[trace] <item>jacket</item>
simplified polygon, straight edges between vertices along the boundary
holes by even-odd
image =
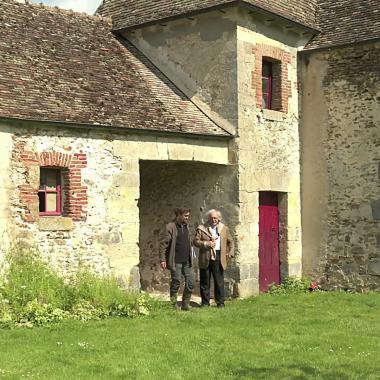
[[[160,241],[159,254],[160,262],[166,262],[167,268],[170,269],[175,269],[175,251],[177,235],[177,229],[176,222],[171,222],[166,225],[165,232],[162,237]],[[190,266],[192,266],[193,262],[192,248],[191,244],[191,240],[189,237],[189,256]],[[189,230],[188,224],[186,227]],[[190,231],[189,234],[190,237]]]
[[[212,240],[212,234],[210,228],[210,224],[206,223],[206,224],[198,226],[193,243],[195,247],[199,248],[199,268],[204,269],[208,268],[211,257],[215,256],[215,252],[213,248],[205,246],[205,242]],[[228,227],[219,221],[218,226],[219,235],[221,240],[221,264],[224,270],[227,268],[228,263],[228,259],[234,256],[234,243],[228,228]]]

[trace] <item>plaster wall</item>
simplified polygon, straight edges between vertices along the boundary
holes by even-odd
[[[8,174],[9,173],[10,161],[12,146],[12,135],[10,129],[6,128],[4,129],[0,129],[0,269],[3,256],[9,244],[8,222],[10,218],[9,207],[7,201],[12,190],[11,180]]]
[[[140,220],[138,203],[140,198],[140,160],[159,160],[172,161],[182,160],[228,164],[227,141],[214,141],[208,143],[207,139],[175,137],[137,135],[128,133],[118,134],[105,131],[98,131],[69,129],[62,127],[47,127],[31,123],[20,123],[16,125],[5,125],[3,122],[0,126],[0,133],[6,137],[8,156],[7,160],[2,160],[1,178],[9,178],[12,183],[7,197],[2,197],[2,215],[6,216],[1,226],[6,225],[8,231],[12,230],[12,239],[19,238],[37,247],[54,268],[65,275],[69,275],[77,270],[79,265],[86,265],[99,274],[114,272],[128,287],[140,288],[139,262],[140,258],[139,241]],[[81,170],[82,185],[87,188],[87,201],[84,220],[72,221],[68,218],[44,217],[38,215],[38,203],[37,199],[36,221],[26,222],[23,217],[25,207],[20,200],[20,188],[27,182],[34,188],[39,188],[39,170],[31,176],[31,170],[21,159],[23,152],[56,152],[64,154],[78,153],[86,155],[86,167]],[[0,192],[5,192],[3,185]],[[11,210],[4,215],[6,209]],[[13,133],[6,134],[6,130]]]
[[[302,60],[302,78],[304,85],[302,93],[303,114],[302,133],[302,189],[305,273],[318,277],[323,285],[329,289],[340,288],[361,291],[380,289],[380,237],[379,233],[380,221],[380,136],[379,132],[380,118],[379,104],[380,96],[380,73],[379,69],[380,43],[368,43],[350,47],[306,53]]]
[[[223,13],[217,11],[199,15],[189,18],[168,22],[163,25],[156,25],[143,28],[127,33],[126,37],[140,50],[190,98],[198,107],[216,122],[227,130],[233,132],[237,123],[237,92],[236,29],[235,10],[231,9]]]

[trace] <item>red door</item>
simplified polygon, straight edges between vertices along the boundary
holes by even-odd
[[[267,292],[269,284],[273,283],[280,284],[279,240],[279,221],[278,198],[277,193],[273,192],[260,192],[259,199],[259,286],[260,292]]]

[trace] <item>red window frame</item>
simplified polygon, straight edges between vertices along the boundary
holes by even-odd
[[[62,214],[61,203],[62,196],[61,175],[61,170],[56,168],[44,167],[40,167],[40,187],[38,191],[39,201],[41,196],[44,196],[45,211],[39,211],[39,215],[44,216],[58,216]],[[47,194],[57,194],[56,211],[46,211],[47,198]],[[47,170],[56,172],[56,186],[51,188],[47,189],[46,182],[46,172]],[[39,204],[40,209],[42,204]]]
[[[267,60],[263,60],[262,63],[262,92],[263,104],[263,108],[268,109],[272,109],[273,89],[273,64],[272,62]],[[264,90],[265,86],[265,82],[267,86],[266,85],[267,91],[265,92]]]

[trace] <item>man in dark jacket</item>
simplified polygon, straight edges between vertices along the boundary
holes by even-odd
[[[189,305],[194,286],[194,275],[192,267],[192,251],[190,235],[188,226],[188,222],[190,214],[190,209],[183,207],[174,210],[175,214],[175,220],[167,224],[165,233],[160,242],[160,247],[159,251],[160,257],[160,264],[163,269],[169,269],[171,274],[170,291],[170,299],[173,305],[177,305],[177,295],[183,274],[185,281],[185,286],[182,298],[182,310],[189,310]]]

